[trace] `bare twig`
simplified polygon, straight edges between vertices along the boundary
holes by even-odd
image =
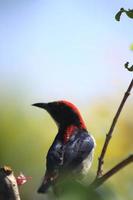
[[[20,200],[20,198],[17,184],[16,179],[11,168],[4,166],[6,167],[0,168],[0,200]]]
[[[118,119],[124,105],[127,99],[130,94],[131,90],[133,86],[133,79],[132,79],[126,92],[125,93],[125,94],[121,102],[119,107],[113,120],[111,126],[107,135],[106,134],[106,138],[101,152],[100,158],[99,156],[98,168],[96,177],[98,178],[98,177],[102,176],[102,171],[103,171],[102,169],[104,161],[104,157],[107,150],[108,145],[110,140],[112,136],[112,134]]]
[[[129,164],[133,162],[133,154],[131,155],[119,163],[110,170],[100,177],[95,179],[91,185],[89,186],[95,189],[100,186],[113,175],[123,168]]]

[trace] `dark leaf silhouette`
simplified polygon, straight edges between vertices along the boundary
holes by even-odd
[[[133,9],[128,9],[130,10],[126,11],[126,13],[129,18],[133,18]]]
[[[119,10],[115,16],[116,21],[120,21],[120,16],[121,18],[122,13],[125,13],[128,17],[133,19],[133,9],[130,9],[126,10],[123,8],[121,8],[120,11]]]
[[[115,19],[118,21],[120,21],[121,14],[126,11],[122,8],[121,8],[119,12],[117,12],[116,16],[115,14]]]
[[[124,65],[127,70],[129,71],[133,71],[133,64],[130,68],[129,66],[129,62],[126,62]]]

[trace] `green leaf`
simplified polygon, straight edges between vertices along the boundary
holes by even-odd
[[[133,19],[133,9],[128,9],[128,11],[126,11],[126,14],[128,17]]]
[[[115,16],[116,21],[120,21],[121,14],[124,12],[125,12],[125,11],[122,7],[118,13],[117,11],[117,14]]]
[[[121,8],[117,13],[115,16],[116,21],[120,21],[120,16],[121,18],[122,13],[125,13],[128,17],[133,19],[133,9],[130,9],[126,10],[123,8]]]
[[[126,62],[124,65],[127,70],[131,72],[133,71],[133,66],[132,64],[129,68],[129,62]]]
[[[126,68],[128,69],[128,71],[132,72],[133,70],[133,64],[130,68]]]

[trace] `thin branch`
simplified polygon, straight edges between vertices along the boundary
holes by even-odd
[[[100,178],[96,178],[94,181],[90,186],[90,187],[95,189],[100,186],[107,180],[115,174],[120,170],[129,164],[133,162],[133,154],[131,155],[119,163],[106,173],[101,177]]]
[[[107,135],[106,136],[105,142],[102,149],[101,154],[99,158],[98,166],[97,175],[96,177],[98,178],[98,177],[102,176],[102,170],[103,172],[102,168],[103,166],[105,153],[106,153],[109,142],[112,136],[112,134],[118,119],[120,114],[127,99],[130,94],[131,90],[133,86],[133,79],[132,79],[126,92],[125,93],[125,94],[121,102],[119,107],[113,120],[111,126]]]

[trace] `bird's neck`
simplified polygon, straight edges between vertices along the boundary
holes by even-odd
[[[77,133],[77,131],[82,130],[86,130],[86,127],[82,127],[74,125],[70,125],[66,127],[60,129],[59,132],[61,134],[63,142],[65,143],[69,141],[68,140],[72,137],[71,136]]]
[[[64,132],[63,137],[64,142],[66,143],[70,138],[76,131],[78,129],[75,125],[72,125],[68,126]]]

